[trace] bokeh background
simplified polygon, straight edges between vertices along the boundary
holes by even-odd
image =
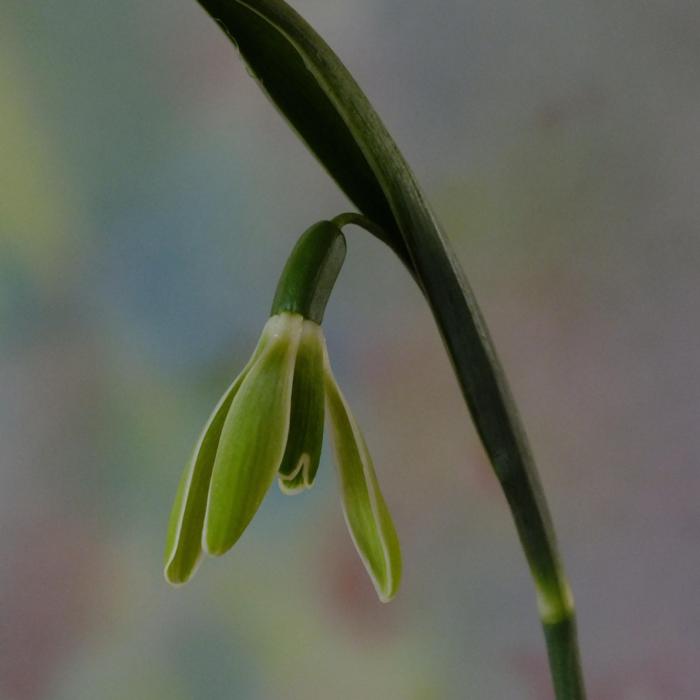
[[[374,239],[353,229],[349,255],[325,323],[332,360],[370,445],[404,547],[405,575],[401,593],[391,605],[379,605],[344,529],[333,466],[326,451],[315,489],[291,500],[274,489],[240,543],[226,558],[206,561],[189,586],[175,590],[163,582],[161,560],[167,517],[181,469],[213,404],[247,358],[265,321],[278,273],[298,233],[349,206],[252,81],[225,37],[193,1],[1,0],[0,9],[0,696],[1,700],[219,699],[551,699],[533,592],[504,501],[486,463],[425,304],[396,260]],[[699,452],[700,448],[700,5],[694,2],[484,0],[428,2],[397,0],[295,0],[294,5],[324,34],[365,88],[422,181],[478,294],[533,442],[577,598],[585,669],[592,700],[695,700],[700,686]]]

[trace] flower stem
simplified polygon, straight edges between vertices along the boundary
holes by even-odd
[[[520,419],[476,301],[447,243],[444,239],[432,252],[430,275],[440,271],[442,284],[425,286],[417,269],[411,271],[431,307],[479,435],[488,455],[512,513],[517,531],[535,584],[540,618],[543,627],[552,678],[557,700],[586,700],[577,638],[574,601],[560,558],[551,517],[528,442]],[[338,225],[355,224],[376,235],[377,225],[360,215],[344,214],[333,219]],[[441,294],[430,293],[437,288]]]
[[[543,623],[551,673],[555,690],[556,698],[562,700],[585,700],[585,691],[578,648],[575,616],[572,608],[568,617],[553,623]]]
[[[381,227],[366,216],[355,212],[345,212],[333,218],[332,221],[335,225],[342,229],[344,226],[352,224],[362,228],[379,238],[386,237]]]

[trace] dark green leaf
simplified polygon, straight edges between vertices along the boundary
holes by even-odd
[[[304,56],[285,35],[274,19],[276,14],[292,23],[303,23],[301,17],[285,4],[259,2],[245,3],[232,0],[199,0],[201,4],[218,23],[238,48],[243,58],[263,89],[284,115],[353,203],[364,213],[383,228],[386,241],[401,257],[405,257],[405,250],[385,195],[358,143],[331,98],[305,63]]]

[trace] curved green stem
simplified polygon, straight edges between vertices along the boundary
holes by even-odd
[[[446,298],[452,300],[445,306],[422,286],[417,269],[410,270],[425,295],[444,338],[448,352],[479,434],[488,454],[511,510],[519,537],[535,583],[540,618],[544,632],[552,678],[557,700],[585,700],[585,687],[581,668],[573,597],[560,560],[555,534],[547,504],[525,434],[475,300],[445,242],[439,257]],[[357,225],[376,235],[378,226],[362,215],[346,213],[332,219],[340,227],[349,224]],[[509,440],[510,449],[503,449],[503,439]]]
[[[387,236],[381,226],[362,214],[354,212],[345,212],[332,219],[333,223],[340,228],[342,228],[347,225],[355,225],[364,229],[381,240],[385,240]]]
[[[397,255],[397,256],[416,283],[422,290],[422,285],[414,267],[409,258],[398,253],[395,246],[391,245],[391,238],[385,229],[379,224],[367,217],[356,212],[345,212],[333,218],[331,221],[341,229],[345,226],[350,225],[354,225],[373,235],[378,239],[388,245]]]

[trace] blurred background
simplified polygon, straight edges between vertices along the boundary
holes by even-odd
[[[503,497],[483,455],[425,304],[394,257],[373,238],[351,229],[349,257],[326,316],[328,345],[338,377],[365,432],[404,548],[405,581],[394,603],[379,605],[342,522],[334,467],[326,451],[314,490],[292,499],[273,489],[239,545],[223,559],[207,560],[189,585],[168,588],[160,567],[167,519],[182,468],[209,411],[247,358],[263,326],[279,272],[296,237],[309,225],[349,206],[249,77],[224,35],[192,0],[1,1],[0,12],[0,700],[237,699],[545,700],[552,697],[532,588]],[[296,0],[293,4],[330,42],[364,87],[409,160],[449,234],[484,309],[534,446],[576,595],[590,700],[693,700],[700,686],[700,563],[698,559],[700,416],[700,5],[689,0],[667,2]]]

